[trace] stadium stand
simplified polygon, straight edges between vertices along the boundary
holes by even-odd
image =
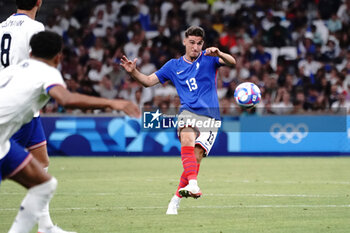
[[[131,79],[118,64],[121,56],[125,54],[130,58],[138,58],[139,69],[146,73],[152,73],[170,59],[183,55],[182,41],[184,29],[191,25],[200,25],[206,30],[207,46],[217,46],[223,51],[229,52],[237,58],[238,64],[234,69],[222,68],[217,75],[220,101],[224,114],[234,114],[229,108],[234,106],[233,93],[237,84],[243,81],[250,81],[256,83],[262,91],[262,102],[257,110],[261,113],[276,114],[326,113],[341,108],[350,109],[350,18],[348,13],[350,9],[350,0],[336,0],[332,1],[320,0],[276,0],[272,1],[252,0],[228,0],[206,1],[199,0],[177,1],[173,0],[103,1],[88,1],[78,0],[54,1],[45,0],[38,19],[46,25],[46,30],[58,32],[64,39],[64,59],[60,68],[69,89],[81,93],[110,98],[123,98],[132,100],[141,107],[145,104],[165,108],[178,107],[178,99],[172,85],[160,85],[152,89],[145,89]],[[15,9],[13,1],[6,0],[0,2],[0,19],[4,20]],[[47,113],[68,112],[52,101],[43,111]]]

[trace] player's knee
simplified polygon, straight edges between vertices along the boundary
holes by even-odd
[[[49,157],[46,148],[46,146],[42,146],[31,150],[30,151],[32,154],[38,161],[43,168],[45,168],[49,166]]]
[[[180,137],[181,145],[184,146],[194,146],[195,142],[196,135],[193,129],[191,128],[185,128],[181,130]]]
[[[49,166],[49,159],[45,160],[47,161],[40,162],[45,171],[47,172],[47,170]]]
[[[41,167],[44,168],[44,169],[47,173],[48,170],[49,162],[49,160],[41,160],[41,161],[38,159],[37,159]]]
[[[181,146],[194,146],[195,141],[194,138],[190,137],[191,136],[185,134],[181,136]]]
[[[56,178],[55,177],[51,177],[48,181],[42,183],[31,188],[30,188],[28,192],[37,194],[38,195],[53,195],[54,191],[56,190],[57,186],[58,183]]]

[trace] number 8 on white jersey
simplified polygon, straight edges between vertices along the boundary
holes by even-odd
[[[0,70],[1,70],[10,65],[17,64],[21,61],[25,59],[29,58],[30,49],[29,42],[32,36],[38,32],[45,30],[44,25],[41,23],[32,19],[28,16],[24,14],[13,14],[5,21],[0,24]]]

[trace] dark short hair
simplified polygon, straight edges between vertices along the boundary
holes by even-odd
[[[16,5],[18,9],[25,10],[30,10],[34,8],[37,2],[37,0],[16,0]]]
[[[185,37],[188,38],[190,36],[195,36],[202,37],[204,40],[205,36],[205,32],[204,29],[198,26],[192,26],[188,28],[185,33]]]
[[[30,41],[30,45],[32,49],[32,55],[35,57],[47,59],[51,59],[57,55],[62,49],[62,37],[56,33],[47,31],[43,31],[33,35]]]

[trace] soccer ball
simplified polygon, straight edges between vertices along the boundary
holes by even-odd
[[[244,108],[249,108],[253,107],[260,102],[261,98],[261,93],[259,88],[253,83],[249,82],[246,82],[239,84],[235,90],[234,97],[238,105]]]

